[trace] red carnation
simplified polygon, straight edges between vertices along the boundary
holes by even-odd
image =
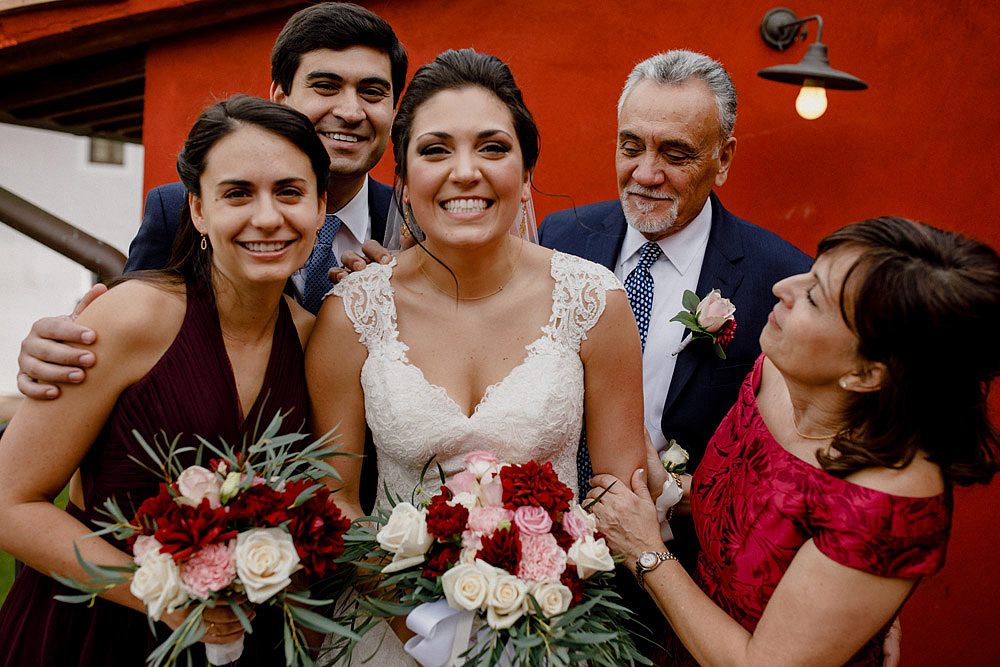
[[[468,509],[461,504],[452,506],[448,504],[448,497],[444,494],[440,494],[431,499],[426,520],[428,532],[435,537],[442,540],[447,540],[453,537],[459,537],[468,525],[469,513]]]
[[[156,529],[158,520],[162,517],[166,517],[176,510],[178,506],[173,497],[167,484],[161,483],[159,487],[159,493],[143,501],[136,513],[133,523],[141,528],[139,535],[151,535]]]
[[[572,594],[571,607],[577,604],[582,600],[585,583],[576,573],[574,568],[567,567],[560,577],[560,582],[568,588]]]
[[[158,527],[153,536],[161,543],[161,553],[170,553],[175,561],[184,561],[196,551],[215,542],[223,542],[236,537],[237,531],[226,526],[229,519],[227,508],[223,507],[213,509],[206,497],[198,506],[175,504],[172,512],[156,517]]]
[[[276,491],[266,484],[256,484],[241,492],[229,504],[231,519],[235,521],[247,519],[252,522],[255,527],[275,527],[289,519],[286,502],[283,494]]]
[[[551,532],[557,543],[564,551],[568,551],[575,541],[575,538],[570,535],[564,528],[561,521],[559,522],[553,522]]]
[[[499,475],[502,481],[503,493],[502,501],[505,508],[513,510],[521,506],[538,506],[546,509],[554,521],[559,512],[567,510],[573,497],[571,489],[559,480],[552,468],[551,462],[546,462],[540,466],[533,460],[525,464],[511,465],[501,468]]]
[[[716,340],[719,345],[724,348],[727,347],[733,338],[737,327],[737,323],[735,319],[730,319],[720,331],[716,333]]]
[[[422,573],[423,578],[432,579],[440,576],[452,566],[458,562],[461,552],[461,547],[456,544],[450,543],[436,543],[432,548],[430,555],[426,561]]]
[[[502,569],[512,574],[518,572],[521,550],[521,543],[517,526],[512,523],[509,528],[495,530],[492,536],[482,536],[481,541],[481,547],[477,553],[476,558],[481,559],[494,566]]]
[[[344,547],[343,535],[350,526],[350,521],[342,515],[338,506],[333,502],[329,489],[314,482],[289,483],[285,491],[286,507],[292,503],[301,492],[312,486],[319,486],[315,494],[301,505],[287,511],[289,518],[288,529],[306,575],[310,577],[321,578],[333,571],[336,566],[335,560],[343,553]]]

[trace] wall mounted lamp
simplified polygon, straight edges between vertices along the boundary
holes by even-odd
[[[816,119],[824,113],[827,107],[826,89],[849,90],[863,90],[869,88],[867,83],[847,73],[831,68],[827,55],[827,47],[821,42],[823,26],[822,18],[818,14],[800,19],[790,9],[779,7],[767,11],[760,25],[760,32],[764,42],[776,50],[785,51],[800,35],[803,41],[807,36],[806,23],[815,20],[818,24],[816,42],[809,45],[805,55],[798,64],[769,67],[758,71],[758,76],[770,80],[803,86],[796,100],[796,111],[805,119]]]

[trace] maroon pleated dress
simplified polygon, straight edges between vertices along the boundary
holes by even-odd
[[[308,406],[301,344],[287,305],[282,298],[263,385],[256,401],[243,420],[232,369],[224,345],[212,290],[188,287],[186,315],[177,337],[149,373],[122,393],[100,434],[80,466],[87,511],[70,506],[70,512],[85,523],[99,515],[96,511],[108,497],[116,497],[127,517],[145,499],[156,494],[161,480],[131,459],[148,460],[132,431],[137,430],[150,444],[161,431],[169,442],[180,433],[182,444],[198,445],[195,434],[215,443],[221,438],[235,446],[252,443],[255,433],[263,430],[278,411],[290,412],[283,422],[282,432],[306,431]],[[93,607],[56,601],[54,595],[78,593],[26,566],[18,575],[0,612],[0,664],[6,667],[141,666],[149,653],[171,633],[166,624],[157,623],[154,637],[144,614],[99,598]],[[284,665],[280,617],[258,610],[253,634],[247,635],[241,665]],[[194,647],[197,662],[205,661],[200,647]],[[190,453],[185,465],[194,464],[194,453]],[[120,549],[128,551],[123,544],[107,538]],[[38,443],[39,447],[59,445],[55,443]],[[203,463],[212,455],[207,451]]]
[[[918,579],[938,571],[944,562],[950,527],[952,500],[950,492],[927,498],[900,497],[863,487],[833,476],[792,455],[771,436],[758,410],[755,396],[762,374],[762,355],[743,385],[738,400],[718,428],[694,476],[692,487],[692,509],[701,550],[696,577],[701,588],[728,614],[752,633],[775,589],[800,547],[810,538],[823,554],[843,565],[880,576]],[[884,629],[862,647],[847,665],[881,667]],[[675,664],[697,664],[674,637],[671,648]]]

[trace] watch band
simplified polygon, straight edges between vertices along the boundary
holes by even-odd
[[[663,562],[667,560],[678,560],[677,557],[668,551],[658,552],[648,551],[640,555],[636,562],[635,574],[639,587],[644,591],[646,590],[644,580],[644,575],[657,567]],[[649,565],[642,564],[644,560],[651,561]]]

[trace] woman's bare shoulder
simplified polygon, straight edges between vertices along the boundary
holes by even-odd
[[[859,471],[847,477],[849,482],[891,495],[918,498],[937,496],[945,491],[945,481],[940,467],[928,460],[923,454],[918,454],[911,463],[900,469],[884,468],[871,468]]]
[[[94,301],[77,319],[80,324],[96,331],[98,349],[115,344],[127,344],[133,352],[139,352],[146,347],[158,348],[173,340],[180,328],[186,311],[186,296],[184,287],[143,280],[130,280],[117,285]]]

